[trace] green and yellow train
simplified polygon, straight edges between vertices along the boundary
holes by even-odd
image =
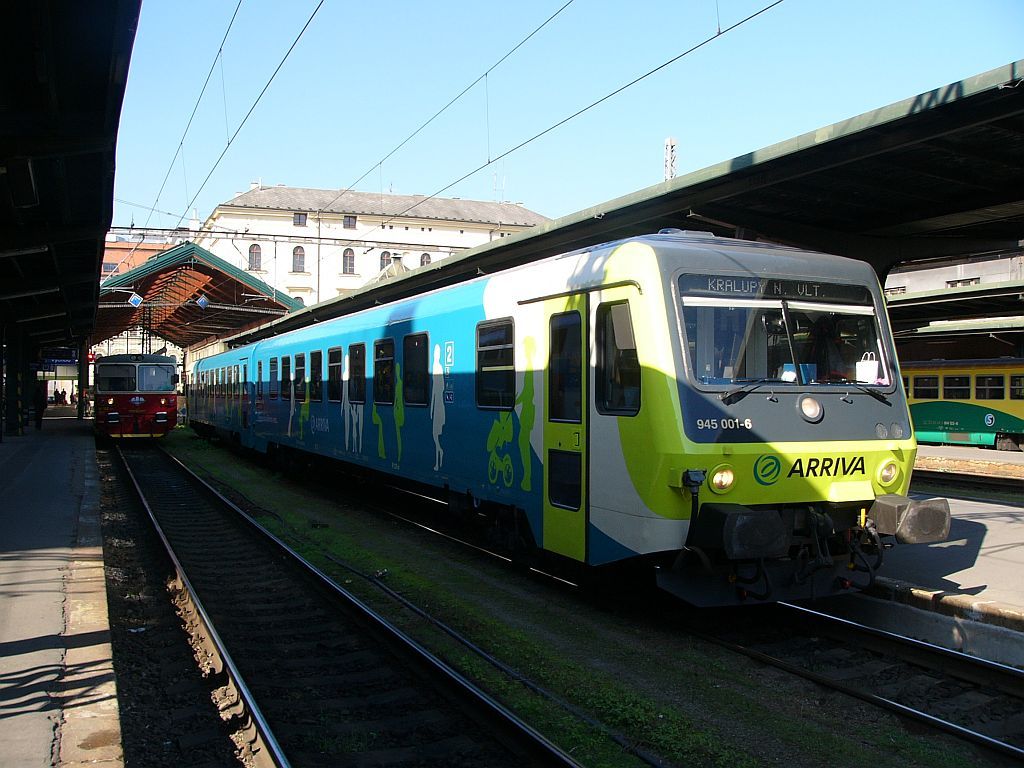
[[[1020,450],[1024,443],[1024,359],[1015,358],[968,360],[936,360],[901,363],[901,371],[917,438],[920,442],[944,444],[992,447],[1004,450]]]
[[[911,501],[907,495],[916,449],[879,282],[868,264],[819,253],[673,230],[570,252],[285,333],[195,362],[189,381],[190,422],[198,429],[222,434],[258,452],[298,459],[316,454],[438,494],[457,512],[488,516],[518,557],[560,561],[582,569],[607,569],[626,564],[650,569],[661,587],[700,606],[818,596],[866,584],[881,562],[884,538],[916,543],[945,539],[949,525],[949,505],[937,500]]]

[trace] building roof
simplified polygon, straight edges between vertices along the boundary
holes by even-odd
[[[422,195],[399,195],[363,192],[352,190],[326,190],[279,186],[260,187],[241,194],[218,207],[227,207],[304,212],[323,211],[329,213],[413,218],[452,222],[481,223],[499,225],[532,226],[548,222],[548,218],[513,203],[500,203],[452,198],[427,197]]]
[[[94,343],[116,336],[130,328],[144,327],[155,335],[183,348],[230,334],[299,309],[303,304],[191,242],[185,242],[152,258],[134,269],[106,280],[100,287],[100,299]],[[143,300],[135,307],[129,300],[134,293]]]

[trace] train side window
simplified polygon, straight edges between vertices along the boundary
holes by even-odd
[[[963,400],[967,400],[971,398],[970,376],[943,376],[943,399],[952,400],[952,399]]]
[[[1024,376],[1020,375],[1010,375],[1010,392],[1009,397],[1013,400],[1024,400]]]
[[[910,397],[910,384],[909,377],[903,375],[902,380],[904,390]]]
[[[380,404],[394,404],[394,341],[390,339],[383,339],[374,342],[374,385],[373,390],[374,402]]]
[[[348,394],[350,403],[365,403],[366,397],[366,354],[365,343],[349,345],[349,365]]]
[[[477,329],[476,400],[478,407],[508,410],[513,409],[515,398],[514,338],[514,328],[511,318],[478,324]]]
[[[426,332],[405,336],[403,340],[403,403],[414,405],[427,405],[429,401],[428,338]]]
[[[636,415],[640,406],[641,376],[628,302],[611,303],[598,306],[596,321],[597,344],[596,405],[598,412],[605,414]]]
[[[240,370],[238,364],[233,367],[233,396],[236,398],[240,398],[242,391],[242,380],[240,377]]]
[[[548,388],[549,420],[577,423],[582,422],[582,387],[583,365],[580,317],[577,312],[569,312],[552,316],[550,320],[550,346]]]
[[[328,401],[333,402],[341,402],[343,398],[343,355],[341,347],[336,347],[328,350],[328,384],[327,391]]]
[[[287,400],[292,400],[291,364],[291,357],[287,355],[281,357],[281,398]]]
[[[304,353],[295,354],[294,394],[296,400],[302,402],[306,401],[306,357]]]
[[[913,376],[914,396],[917,399],[938,399],[939,395],[938,386],[938,376]]]
[[[278,365],[278,360],[276,357],[269,360],[269,372],[268,376],[269,390],[269,395],[270,399],[277,399],[279,392]]]
[[[322,361],[323,355],[322,350],[310,351],[310,365],[309,378],[310,382],[309,391],[310,402],[322,402],[323,398],[323,365]]]
[[[261,403],[263,402],[264,395],[263,382],[263,361],[257,361],[256,386],[256,391],[257,401]]]
[[[1001,400],[1005,399],[1005,377],[1001,374],[997,375],[977,375],[975,383],[976,385],[976,399],[981,400]]]

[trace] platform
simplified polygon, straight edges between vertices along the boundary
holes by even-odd
[[[99,488],[91,421],[77,420],[73,407],[49,407],[40,432],[31,424],[23,436],[5,436],[0,444],[0,742],[3,746],[2,764],[24,768],[96,766],[111,768],[123,765],[118,705],[109,637],[99,511]]]

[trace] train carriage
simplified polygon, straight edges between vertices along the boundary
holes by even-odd
[[[150,354],[122,354],[99,357],[95,364],[94,433],[100,438],[155,438],[164,436],[177,423],[177,366],[175,357]]]
[[[1024,444],[1024,360],[1017,358],[998,358],[994,359],[917,361],[900,364],[917,437],[920,442],[991,447],[1006,450],[1019,450]]]
[[[914,543],[945,538],[949,523],[948,505],[936,500],[917,502],[906,497],[916,449],[877,279],[867,265],[833,256],[673,230],[570,253],[318,324],[200,360],[191,371],[190,418],[197,429],[220,432],[259,452],[330,457],[445,493],[451,505],[490,514],[515,549],[593,568],[638,562],[657,572],[660,586],[699,605],[823,595],[871,578],[881,559],[883,535]]]

